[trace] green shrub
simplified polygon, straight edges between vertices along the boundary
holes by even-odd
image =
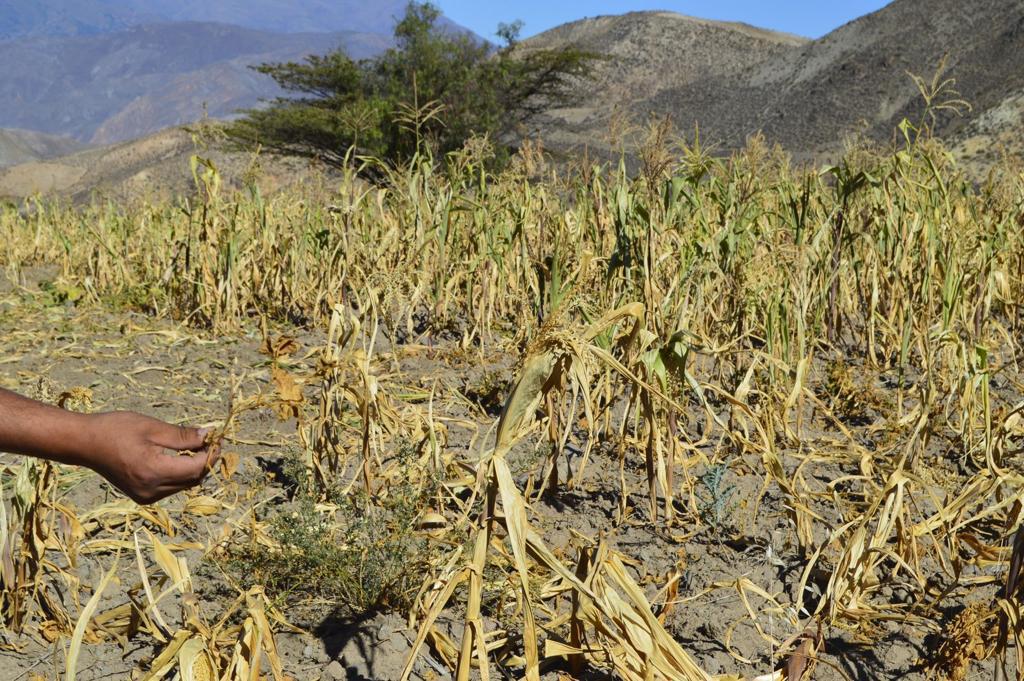
[[[336,510],[329,510],[331,505],[318,507],[314,498],[303,492],[292,504],[290,510],[282,511],[270,521],[268,534],[277,547],[271,550],[255,541],[228,550],[225,567],[245,586],[261,584],[272,599],[292,606],[317,601],[336,606],[340,615],[353,616],[376,610],[400,610],[409,606],[422,574],[427,539],[415,532],[415,521],[421,509],[422,497],[409,487],[400,485],[392,488],[384,499],[371,500],[361,493],[340,500]]]

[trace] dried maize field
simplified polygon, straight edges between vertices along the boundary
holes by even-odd
[[[501,173],[490,172],[480,145],[453,156],[442,170],[416,163],[370,185],[355,174],[265,198],[255,186],[229,190],[212,165],[194,158],[197,195],[173,203],[66,207],[41,202],[0,209],[2,386],[79,411],[133,409],[174,422],[212,426],[223,436],[221,460],[200,487],[147,507],[135,505],[91,472],[0,455],[0,679],[34,680],[605,679],[632,681],[1020,678],[1024,631],[1024,384],[1020,367],[1024,304],[1024,174],[1007,167],[982,185],[967,181],[939,146],[922,140],[888,155],[856,151],[832,169],[801,170],[756,142],[730,159],[647,148],[638,172],[583,164],[553,171],[529,147]]]

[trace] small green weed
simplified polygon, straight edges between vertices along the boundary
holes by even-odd
[[[698,478],[703,491],[697,494],[699,502],[698,507],[701,519],[713,529],[719,531],[726,530],[731,524],[729,520],[737,505],[730,502],[736,490],[735,485],[725,485],[724,481],[729,466],[723,462],[709,467],[707,471]]]
[[[48,306],[71,305],[77,305],[79,301],[85,297],[86,291],[78,285],[61,279],[53,281],[43,281],[38,284],[45,297],[44,304]]]
[[[245,546],[228,549],[224,567],[245,585],[262,584],[270,597],[289,606],[301,605],[316,601],[336,606],[347,617],[377,610],[400,610],[410,605],[424,567],[427,539],[415,531],[415,522],[424,504],[424,497],[408,483],[399,483],[382,496],[371,499],[361,492],[332,500],[335,504],[318,504],[316,498],[300,487],[290,510],[281,512],[271,520],[267,533],[276,546],[272,550],[254,541]]]

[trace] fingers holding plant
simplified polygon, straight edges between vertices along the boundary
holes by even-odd
[[[149,504],[199,484],[216,462],[220,449],[220,435],[212,431],[173,425],[134,412],[113,412],[91,416],[88,427],[91,446],[87,464],[137,503]]]

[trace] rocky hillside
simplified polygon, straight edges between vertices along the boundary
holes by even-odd
[[[652,103],[660,94],[696,84],[721,82],[736,73],[741,73],[766,59],[779,58],[799,50],[808,40],[796,36],[764,30],[741,24],[709,21],[667,12],[636,12],[625,15],[591,18],[558,27],[523,42],[519,49],[526,51],[574,45],[603,56],[596,64],[591,79],[580,85],[577,106],[550,112],[539,128],[548,143],[557,148],[582,144],[600,147],[612,120],[618,113],[640,124],[650,115],[668,115],[684,126],[689,114]]]
[[[679,131],[691,133],[698,124],[703,139],[727,149],[743,145],[748,136],[758,131],[798,154],[826,153],[839,147],[848,134],[862,134],[876,141],[888,140],[903,117],[920,120],[923,100],[909,73],[931,77],[946,56],[947,76],[955,78],[958,90],[974,107],[966,117],[939,116],[937,132],[950,137],[997,127],[1009,135],[1020,108],[1013,95],[1024,90],[1024,0],[897,0],[881,10],[856,20],[813,42],[735,25],[700,22],[659,12],[582,21],[550,31],[525,44],[552,45],[573,43],[611,54],[612,64],[600,67],[595,85],[581,88],[581,110],[558,112],[541,130],[559,148],[590,146],[603,135],[612,111],[619,106],[639,120],[649,115],[670,116]]]
[[[959,130],[952,138],[953,151],[966,162],[976,177],[982,177],[993,163],[1008,157],[1016,159],[1019,164],[1024,157],[1024,89],[1009,93],[1004,99],[994,106],[987,108]]]
[[[0,129],[0,168],[26,162],[56,157],[69,154],[79,149],[81,145],[70,138],[47,135],[32,131],[12,129]]]

